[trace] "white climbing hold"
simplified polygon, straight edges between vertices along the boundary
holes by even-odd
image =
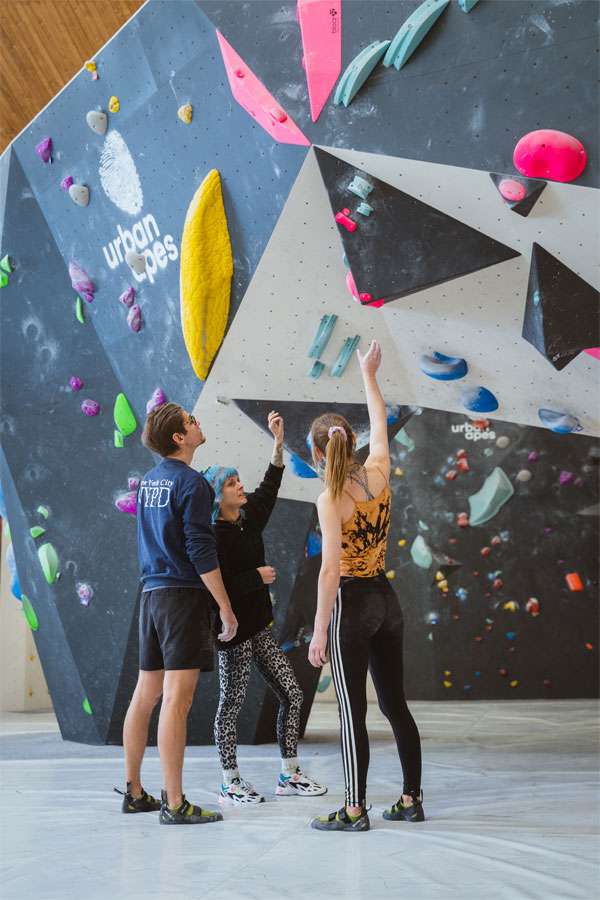
[[[108,118],[105,112],[94,110],[90,110],[86,116],[87,123],[93,131],[100,135],[104,135],[108,128]]]
[[[125,260],[127,264],[135,274],[143,274],[146,269],[146,258],[144,254],[133,251],[128,251],[125,257]]]
[[[79,206],[85,207],[89,204],[90,196],[90,192],[88,187],[84,185],[80,185],[72,184],[69,188],[69,194],[72,200]]]

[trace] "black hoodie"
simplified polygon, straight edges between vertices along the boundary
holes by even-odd
[[[242,517],[237,524],[219,519],[214,524],[217,542],[218,559],[225,586],[235,615],[238,620],[238,629],[235,637],[228,642],[216,641],[219,650],[230,649],[254,636],[271,623],[273,617],[269,586],[264,584],[257,568],[266,565],[262,535],[275,504],[284,469],[270,464],[262,482],[255,491],[247,495],[247,502],[242,508]],[[215,635],[221,630],[221,622],[217,616]]]

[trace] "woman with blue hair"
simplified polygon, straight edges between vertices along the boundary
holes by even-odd
[[[283,473],[283,419],[274,411],[268,415],[268,427],[275,439],[271,461],[261,484],[253,493],[246,495],[236,468],[213,466],[203,474],[215,491],[213,515],[220,569],[238,624],[236,636],[228,642],[219,641],[220,698],[214,725],[215,740],[223,772],[223,781],[219,797],[220,804],[245,805],[263,802],[264,798],[248,782],[241,778],[237,762],[237,718],[243,703],[253,663],[278,699],[277,736],[281,754],[281,772],[275,793],[281,796],[313,796],[323,794],[327,791],[299,768],[297,754],[300,713],[303,695],[288,659],[275,640],[271,629],[272,609],[268,585],[275,581],[276,573],[274,567],[266,565],[262,535],[275,504]]]

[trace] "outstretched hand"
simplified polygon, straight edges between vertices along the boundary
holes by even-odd
[[[364,356],[358,348],[356,352],[363,375],[375,375],[379,368],[381,363],[382,354],[380,345],[378,341],[374,340],[371,343],[367,352]]]
[[[271,411],[268,416],[268,427],[278,444],[283,443],[284,429],[283,418],[275,411]]]

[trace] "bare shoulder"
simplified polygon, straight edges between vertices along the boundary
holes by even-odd
[[[386,481],[389,480],[389,476],[391,471],[391,463],[389,453],[387,454],[369,454],[365,462],[365,468],[375,468],[385,477]]]

